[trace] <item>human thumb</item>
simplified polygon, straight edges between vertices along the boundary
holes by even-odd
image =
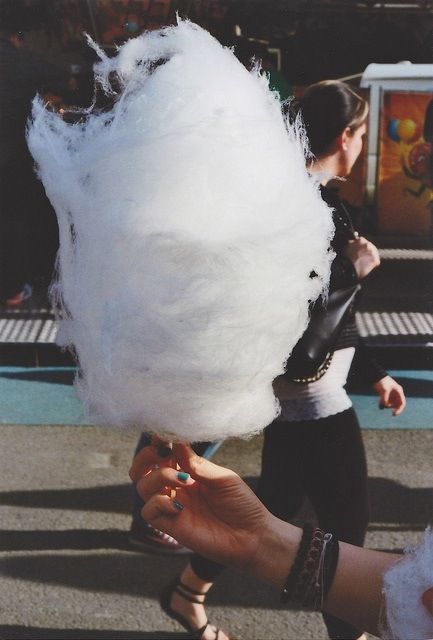
[[[220,466],[196,454],[189,445],[183,444],[175,444],[173,448],[174,453],[179,465],[182,470],[188,472],[193,479],[208,485],[229,478],[238,478],[237,474],[231,470]]]

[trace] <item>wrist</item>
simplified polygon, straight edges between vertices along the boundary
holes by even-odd
[[[373,383],[373,388],[377,391],[379,392],[383,388],[387,381],[390,377],[387,375],[386,375]]]
[[[249,566],[249,571],[262,580],[282,589],[292,566],[298,550],[302,535],[302,530],[279,519],[269,513],[266,525],[263,528],[256,551]]]
[[[344,268],[344,274],[347,281],[347,286],[355,284],[359,282],[358,272],[357,271],[354,262],[350,258],[346,256],[342,256],[342,265]]]

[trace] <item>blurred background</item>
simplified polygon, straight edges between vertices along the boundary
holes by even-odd
[[[401,359],[401,350],[411,358],[430,357],[432,342],[432,247],[433,31],[433,2],[429,0],[381,2],[364,0],[1,0],[0,5],[0,199],[0,353],[5,363],[52,361],[63,357],[54,346],[56,326],[47,295],[58,246],[56,217],[34,172],[33,163],[26,146],[24,133],[32,97],[39,91],[51,108],[70,118],[68,107],[89,107],[94,97],[92,68],[96,53],[87,46],[84,33],[91,35],[110,56],[122,42],[145,31],[175,23],[177,14],[200,24],[224,44],[233,48],[240,61],[249,68],[253,59],[259,59],[271,85],[283,101],[300,94],[308,84],[327,78],[342,78],[366,96],[370,103],[367,143],[348,181],[333,184],[350,208],[359,229],[381,248],[383,267],[369,279],[358,320],[362,334],[374,349],[385,350],[387,360]]]

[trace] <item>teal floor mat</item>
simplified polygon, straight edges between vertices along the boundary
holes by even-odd
[[[0,367],[0,424],[32,424],[36,425],[63,424],[86,424],[80,404],[75,394],[73,383],[76,368],[70,367],[27,368],[23,367]],[[433,372],[426,370],[392,370],[389,374],[398,379],[405,389],[408,400],[407,408],[401,416],[392,417],[390,410],[379,410],[376,395],[368,390],[350,394],[362,427],[373,429],[399,428],[404,429],[427,429],[433,427]]]
[[[378,405],[378,398],[373,390],[365,392],[350,394],[362,428],[383,429],[389,428],[416,429],[428,429],[433,427],[433,371],[425,370],[394,370],[389,372],[404,388],[407,400],[406,410],[399,416],[393,417],[391,410],[379,410]]]
[[[80,403],[76,397],[73,382],[76,370],[72,367],[27,368],[23,367],[0,367],[0,424],[32,424],[37,425],[86,424]]]

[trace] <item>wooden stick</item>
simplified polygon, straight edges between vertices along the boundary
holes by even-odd
[[[174,469],[177,470],[181,469],[180,468],[176,461],[175,461],[172,456],[170,459],[169,466]],[[170,488],[169,491],[169,496],[171,500],[175,500],[176,498],[176,489]]]
[[[173,443],[160,440],[159,438],[154,436],[152,439],[152,444],[157,447],[162,446],[171,449],[173,448]],[[176,470],[180,470],[180,467],[174,459],[171,454],[168,460],[167,459],[166,465],[162,466],[167,466]],[[176,490],[168,487],[166,489],[166,493],[173,501],[176,497]]]

